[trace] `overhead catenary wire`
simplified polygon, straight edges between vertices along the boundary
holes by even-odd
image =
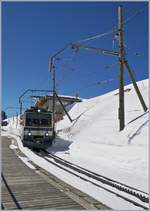
[[[118,81],[118,77],[114,77],[112,78],[111,78],[99,81],[93,82],[87,85],[83,86],[78,89],[74,91],[74,93],[78,93],[79,95],[79,92],[90,87],[98,86],[105,85],[106,85],[114,81]]]
[[[140,14],[144,12],[145,10],[145,8],[141,8],[143,9],[137,11],[123,22],[123,24],[126,24],[135,17]]]
[[[117,40],[118,31],[117,27],[113,25],[113,26],[112,30],[110,30],[104,33],[99,34],[89,37],[88,37],[84,39],[79,40],[73,43],[78,44],[84,42],[92,41],[93,40],[107,36],[111,34],[113,34],[114,40],[114,41]],[[125,25],[135,17],[139,14],[142,14],[140,13],[144,12],[145,8],[137,11],[123,22],[124,26]],[[67,59],[69,61],[66,62],[61,66],[61,70],[66,70],[67,68],[66,69],[67,64],[66,63],[70,62],[71,62],[72,58],[71,59]],[[58,83],[63,82],[61,81],[65,81],[63,80],[67,78],[63,76],[63,78],[57,82],[57,87],[58,85]],[[69,69],[72,71],[74,71],[74,69],[70,68]],[[106,65],[107,67],[105,68],[109,69],[108,66],[108,65]],[[69,44],[67,48],[69,47],[70,49],[70,45]],[[61,52],[65,49],[65,47],[62,51],[61,49]],[[54,59],[57,60],[57,58]],[[68,75],[67,76],[68,78]]]
[[[110,83],[115,80],[117,80],[117,78],[112,78],[108,79],[99,81],[93,82],[85,86],[83,86],[78,89],[73,92],[75,92],[79,94],[79,92],[90,87],[97,86],[106,85]]]
[[[71,56],[62,60],[64,61],[61,63],[61,70],[66,70],[66,67],[69,66],[70,63],[74,60],[76,53],[73,51]]]
[[[72,73],[75,72],[79,71],[79,68],[69,68],[69,72],[70,72],[69,74],[67,70],[65,73],[67,74],[63,74],[63,76],[59,79],[58,79],[56,83],[56,87],[58,88],[60,83],[64,82],[65,80],[71,76],[72,76]],[[84,71],[84,75],[86,76],[86,78],[90,76],[90,77],[97,74],[99,72],[96,70],[89,73],[85,72]],[[116,63],[111,64],[113,63],[104,65],[104,67],[103,68],[107,70],[109,70],[118,64]],[[61,69],[63,69],[62,66]]]
[[[59,86],[60,88],[60,84],[61,86],[62,84],[65,80],[71,76],[73,75],[71,74],[75,71],[77,71],[80,69],[78,68],[69,68],[70,72],[69,74],[68,71],[65,71],[65,75],[64,73],[62,78],[61,76],[61,78],[57,80],[56,84],[57,90]],[[115,63],[111,64],[104,65],[104,68],[108,70],[109,69],[110,69],[116,65],[118,64],[113,64]],[[99,72],[97,71],[93,71],[95,72],[91,71],[93,72],[88,73],[84,76],[86,76],[87,79],[87,77],[95,75],[95,74]],[[61,65],[60,69],[61,68],[62,71],[64,68],[65,67],[61,67],[64,65]],[[74,53],[73,57],[78,54]],[[72,57],[71,55],[70,58]],[[70,60],[69,58],[68,61]]]
[[[77,43],[86,42],[92,40],[103,37],[107,35],[112,34],[112,30],[101,34],[99,34],[95,35],[81,40],[74,42]]]
[[[116,36],[118,31],[117,27],[114,26],[114,24],[113,24],[113,28],[110,30],[104,33],[99,34],[83,39],[79,40],[75,42],[72,43],[78,43],[76,44],[83,42],[91,41],[96,39],[101,38],[107,35],[114,34],[114,35],[113,35],[115,39],[117,39],[115,35],[116,32],[116,34]],[[144,12],[145,8],[140,10],[139,10],[134,13],[133,15],[126,19],[123,23],[124,25],[130,21],[132,19],[139,14],[142,14],[140,13]],[[68,47],[70,46],[69,44]]]
[[[66,78],[69,78],[67,77],[71,75],[67,72],[70,71],[68,72],[73,72],[77,69],[73,67],[70,67],[70,63],[74,60],[75,62],[75,58],[76,54],[74,50],[72,54],[70,57],[70,58],[64,60],[66,61],[62,63],[60,69],[61,67],[61,72],[62,70],[63,74],[61,78],[57,80],[56,85],[57,89],[59,85],[59,83],[60,83],[64,82]]]
[[[76,41],[75,43],[79,43],[84,42],[91,41],[95,39],[101,38],[108,35],[112,34],[119,31],[117,30],[119,29],[115,29],[115,27],[113,24],[113,29],[110,30],[106,32],[92,36],[87,38]],[[141,8],[143,9],[137,11],[123,22],[124,26],[126,24],[135,17],[140,14],[144,12],[145,8]]]

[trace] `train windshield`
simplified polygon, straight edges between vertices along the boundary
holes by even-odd
[[[51,114],[49,113],[50,114],[44,113],[27,113],[26,116],[26,126],[31,126],[36,127],[40,126],[43,127],[47,127],[51,126]]]

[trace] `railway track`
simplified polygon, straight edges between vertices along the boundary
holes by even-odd
[[[64,182],[46,171],[38,166],[30,160],[18,149],[14,149],[10,148],[11,141],[7,137],[3,137],[2,144],[2,175],[1,173],[2,188],[1,209],[7,210],[28,209],[26,210],[38,209],[56,209],[63,210],[67,209],[76,210],[82,210],[86,209],[91,210],[99,209],[106,210],[111,209],[107,206],[106,206],[93,198]],[[30,166],[26,165],[30,163]]]
[[[42,157],[50,163],[66,171],[71,174],[80,178],[81,179],[109,192],[124,200],[129,202],[138,207],[145,209],[149,209],[149,194],[136,188],[126,185],[117,181],[91,171],[80,166],[65,160],[55,155],[50,153],[45,150],[41,150],[40,153],[36,154]]]

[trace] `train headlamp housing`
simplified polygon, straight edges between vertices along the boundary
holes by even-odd
[[[28,132],[28,135],[31,136],[33,134],[30,132]]]
[[[45,136],[49,136],[48,132],[46,132]]]

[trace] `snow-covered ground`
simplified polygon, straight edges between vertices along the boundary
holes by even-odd
[[[56,128],[58,133],[58,137],[53,145],[49,150],[59,156],[98,173],[149,193],[148,185],[149,177],[148,179],[149,163],[149,146],[148,142],[149,138],[149,112],[144,113],[138,98],[132,85],[129,85],[124,88],[128,89],[125,93],[125,129],[119,133],[118,108],[118,90],[106,94],[101,96],[86,100],[80,103],[77,103],[69,112],[74,121],[71,124],[66,116],[63,121],[58,122]],[[44,167],[67,182],[86,192],[95,198],[110,206],[114,209],[137,209],[133,206],[131,206],[120,201],[120,203],[116,202],[115,199],[107,194],[98,192],[97,188],[94,189],[88,185],[84,186],[84,184],[74,178],[70,178],[70,176],[51,166],[47,167],[45,163],[35,156],[33,154],[29,149],[23,147],[18,137],[17,138],[18,144],[23,152],[32,160],[36,161],[40,165]],[[7,132],[2,132],[2,135],[15,135],[19,134],[19,128],[15,120],[9,118],[10,124],[6,128]],[[149,105],[148,98],[148,80],[145,80],[137,83],[147,106]]]
[[[70,143],[67,154],[56,149],[56,154],[68,160],[72,161],[99,173],[140,189],[144,191],[148,192],[148,159],[149,147],[148,143],[149,139],[149,112],[144,113],[139,100],[133,87],[133,85],[129,85],[124,89],[132,89],[125,92],[125,129],[119,133],[118,108],[118,95],[114,95],[119,92],[116,90],[107,94],[94,98],[88,100],[84,100],[84,102],[76,104],[70,112],[71,117],[76,120],[72,123],[66,118],[57,124],[58,134],[61,140],[57,140],[57,145],[59,148],[59,143],[69,141]],[[145,80],[137,83],[139,87],[147,106],[149,105],[148,98],[148,80]],[[49,151],[53,151],[52,147]]]

